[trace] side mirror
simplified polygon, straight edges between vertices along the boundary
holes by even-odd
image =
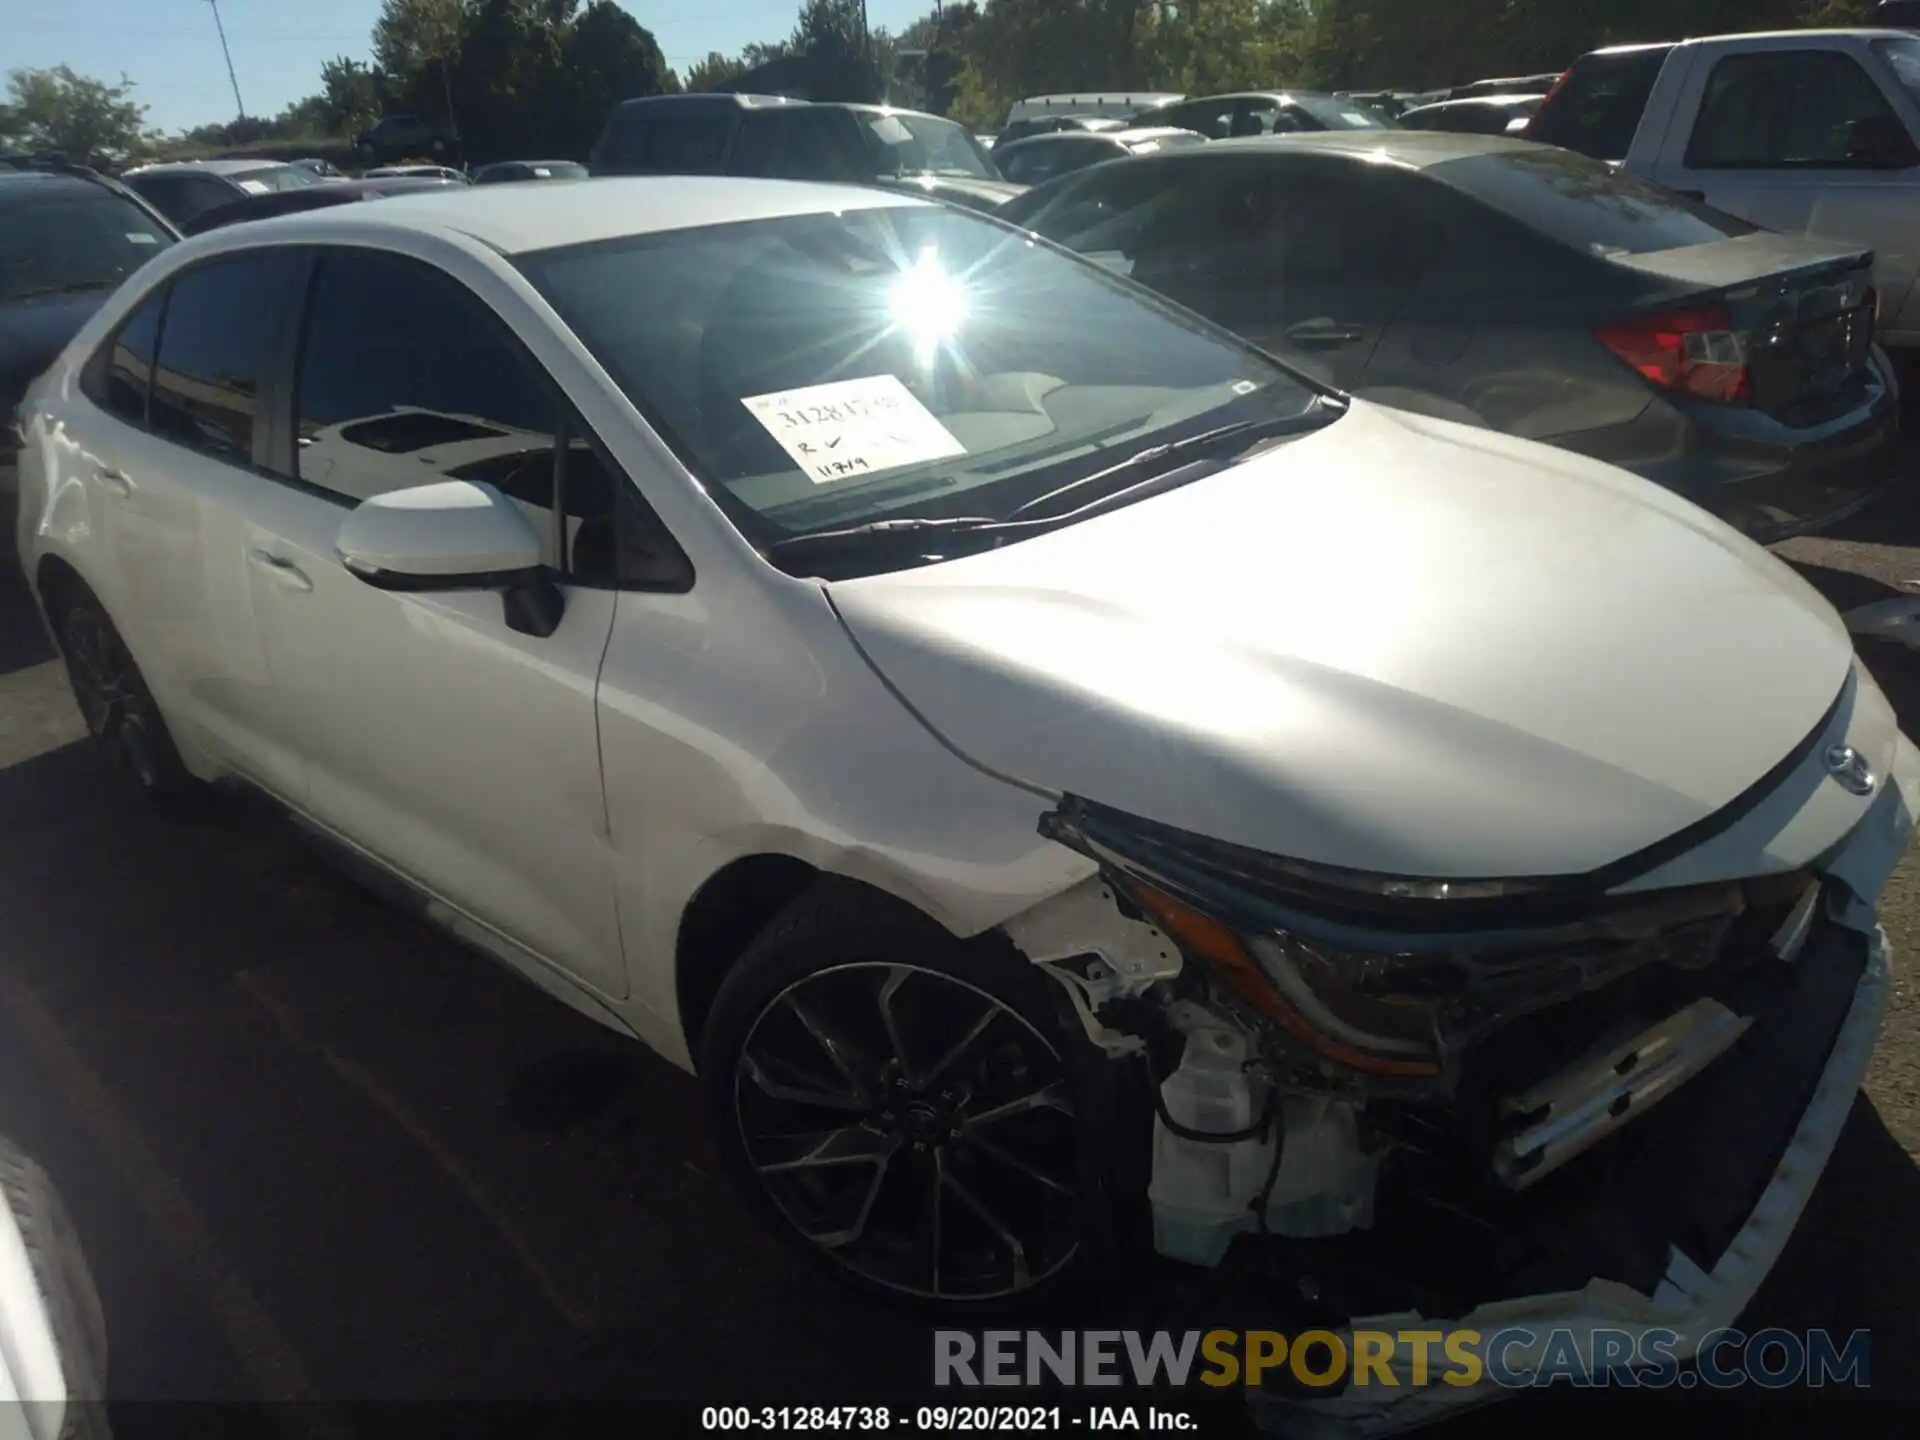
[[[487,589],[503,591],[507,624],[517,631],[543,637],[554,632],[565,610],[562,594],[543,571],[543,543],[516,505],[487,483],[468,481],[445,481],[375,496],[356,507],[341,526],[335,546],[345,568],[363,582],[381,589],[412,592]]]

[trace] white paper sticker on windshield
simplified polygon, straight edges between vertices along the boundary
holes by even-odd
[[[895,375],[886,374],[745,398],[741,401],[816,485],[851,480],[900,467],[964,455],[965,448]]]
[[[1373,123],[1366,114],[1352,111],[1342,112],[1342,118],[1349,123],[1361,127],[1368,127]]]
[[[158,243],[158,237],[152,233],[144,232],[125,232],[127,240],[131,243],[141,245],[154,245]]]
[[[261,195],[269,193],[270,187],[261,181],[241,179],[235,182],[244,192],[250,195]]]

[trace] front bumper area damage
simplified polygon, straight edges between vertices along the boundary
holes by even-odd
[[[1571,1330],[1591,1366],[1594,1330],[1673,1330],[1672,1359],[1686,1361],[1709,1331],[1732,1324],[1775,1262],[1829,1156],[1878,1036],[1891,963],[1873,904],[1906,845],[1920,801],[1920,753],[1898,739],[1875,801],[1827,850],[1761,878],[1634,893],[1515,882],[1324,884],[1311,868],[1256,858],[1068,798],[1042,829],[1100,863],[1099,875],[1004,927],[1015,945],[1062,983],[1089,1038],[1112,1062],[1147,1066],[1153,1098],[1150,1203],[1155,1248],[1198,1268],[1226,1314],[1290,1332],[1431,1331]],[[1414,1384],[1406,1350],[1393,1356],[1397,1385],[1259,1391],[1255,1411],[1286,1433],[1389,1434],[1505,1393],[1490,1385]],[[1502,1353],[1509,1374],[1538,1365],[1542,1356],[1517,1343]]]

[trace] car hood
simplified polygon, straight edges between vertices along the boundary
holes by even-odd
[[[966,205],[988,211],[1025,192],[1028,187],[1011,182],[942,175],[921,174],[906,176],[883,182],[889,188],[895,188],[928,198]]]
[[[10,404],[56,359],[65,346],[114,291],[107,288],[0,303],[0,400]]]
[[[1355,402],[1346,418],[1216,476],[996,551],[827,587],[851,636],[904,702],[955,751],[1000,776],[1269,853],[1380,873],[1457,878],[1583,874],[1641,850],[1729,805],[1802,744],[1834,704],[1852,665],[1852,643],[1835,611],[1788,567],[1703,511],[1616,468],[1510,437]]]

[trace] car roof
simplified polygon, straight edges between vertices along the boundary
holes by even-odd
[[[808,102],[816,108],[833,108],[889,115],[906,115],[931,119],[943,119],[930,113],[912,108],[879,103],[822,101],[818,102]]]
[[[1140,126],[1094,133],[1096,138],[1116,140],[1126,143],[1133,143],[1163,139],[1174,136],[1197,136],[1197,132],[1179,126]]]
[[[225,176],[283,167],[285,162],[257,159],[225,159],[159,163],[136,167],[122,173],[126,175],[150,175],[172,173],[208,173]]]
[[[1181,105],[1245,99],[1272,99],[1276,100],[1297,98],[1334,99],[1332,93],[1303,88],[1284,88],[1264,91],[1239,91],[1186,97],[1184,101],[1176,102]],[[1156,109],[1172,107],[1153,106],[1148,108]]]
[[[622,101],[615,107],[616,113],[652,109],[681,109],[704,111],[804,104],[809,103],[783,96],[729,92],[697,92],[636,97]]]
[[[1405,114],[1426,113],[1443,110],[1456,110],[1472,108],[1510,108],[1541,101],[1544,97],[1535,93],[1491,93],[1484,95],[1458,98],[1410,108]]]
[[[63,193],[74,194],[97,191],[104,188],[83,177],[60,172],[28,170],[19,172],[0,168],[0,193],[19,193],[56,196]]]
[[[1176,158],[1262,150],[1274,153],[1326,152],[1387,160],[1415,170],[1474,155],[1513,151],[1534,151],[1541,147],[1531,142],[1505,137],[1452,132],[1384,129],[1360,131],[1332,131],[1233,138],[1168,152],[1168,163]]]
[[[633,236],[730,223],[853,210],[925,206],[933,203],[907,194],[857,186],[726,177],[660,176],[558,180],[538,187],[450,185],[443,191],[394,195],[376,204],[331,207],[314,212],[268,218],[251,224],[244,233],[254,238],[287,237],[307,229],[326,229],[337,234],[343,223],[367,232],[418,231],[462,234],[509,255]]]

